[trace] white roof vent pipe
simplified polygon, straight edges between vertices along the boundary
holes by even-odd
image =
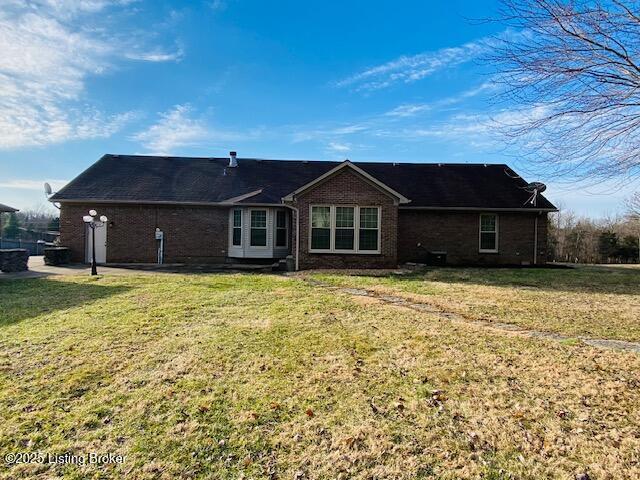
[[[229,162],[228,166],[231,168],[234,168],[238,166],[237,159],[237,154],[235,151],[231,151],[229,154]]]

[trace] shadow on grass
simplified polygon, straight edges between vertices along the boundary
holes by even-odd
[[[84,282],[80,283],[59,281],[43,278],[29,279],[10,281],[0,283],[0,328],[12,324],[41,315],[78,306],[115,295],[129,290],[131,287],[123,286],[102,285],[96,282]]]
[[[405,275],[390,274],[385,277],[401,288],[418,292],[421,282],[437,282],[455,284],[471,284],[501,287],[528,288],[557,292],[617,294],[624,295],[640,295],[640,269],[628,268],[582,267],[574,269],[514,268],[432,268]]]

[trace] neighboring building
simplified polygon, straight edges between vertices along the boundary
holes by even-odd
[[[1,203],[0,204],[0,240],[2,239],[4,227],[2,222],[3,220],[3,213],[14,213],[20,211],[17,209]],[[0,244],[0,248],[2,248],[1,242]]]
[[[108,224],[96,229],[96,253],[100,262],[119,263],[154,263],[161,257],[165,263],[206,263],[294,257],[298,268],[391,268],[405,262],[442,261],[446,255],[446,264],[513,265],[546,263],[547,256],[547,213],[557,210],[543,195],[532,195],[527,183],[506,165],[458,164],[369,163],[237,159],[233,151],[229,158],[199,158],[105,155],[50,199],[61,204],[61,243],[71,248],[75,261],[87,261],[91,247],[82,217],[92,208],[108,217]]]
[[[0,203],[0,213],[13,213],[18,211],[19,210],[12,207]]]

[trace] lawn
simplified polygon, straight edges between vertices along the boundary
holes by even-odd
[[[0,467],[0,478],[76,478],[357,479],[470,478],[503,479],[573,478],[575,474],[587,472],[592,479],[628,479],[640,477],[640,354],[595,349],[576,342],[556,342],[487,329],[477,325],[447,322],[436,316],[314,286],[297,277],[269,275],[164,275],[92,277],[75,276],[0,282],[0,455],[19,451],[85,455],[91,452],[125,455],[124,463],[99,465],[24,464]],[[529,289],[516,286],[520,273],[509,271],[486,272],[486,286],[470,280],[478,273],[441,271],[414,282],[428,284],[438,274],[437,288],[503,288],[508,292],[553,291],[543,273],[531,273]],[[608,290],[593,293],[592,312],[610,311],[609,296],[636,302],[625,278],[595,274],[593,280]],[[394,278],[376,279],[332,275],[333,282],[376,284],[415,294]],[[558,303],[568,294],[590,298],[585,279],[554,292]],[[438,292],[418,293],[436,299]]]
[[[558,333],[571,336],[636,341],[640,341],[640,266],[582,267],[574,269],[470,269],[442,268],[406,275],[390,274],[382,277],[367,275],[351,276],[320,273],[313,275],[317,279],[333,285],[366,288],[381,293],[391,293],[434,305],[441,310],[461,314],[473,319],[494,320],[518,325],[527,328]]]

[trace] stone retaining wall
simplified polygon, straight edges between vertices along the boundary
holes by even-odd
[[[0,252],[0,271],[7,273],[24,271],[28,270],[28,262],[29,254],[26,249],[2,249]]]

